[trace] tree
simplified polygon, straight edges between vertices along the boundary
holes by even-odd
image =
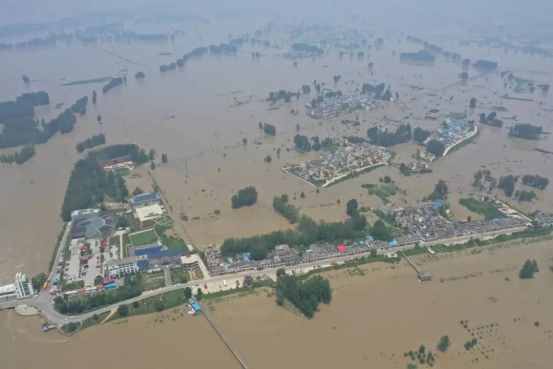
[[[199,302],[203,297],[203,292],[201,288],[199,289],[198,289],[196,294],[196,298]]]
[[[427,151],[432,154],[436,157],[440,157],[444,154],[445,150],[445,145],[441,142],[437,140],[433,139],[427,143],[426,148]]]
[[[32,281],[32,285],[34,290],[38,292],[39,291],[41,290],[45,283],[47,279],[47,275],[44,273],[39,273],[39,274],[33,277],[31,281]]]
[[[393,238],[391,232],[382,220],[377,220],[373,225],[373,226],[370,233],[373,238],[377,240],[384,241],[391,241]]]
[[[448,349],[450,345],[450,340],[448,336],[446,335],[444,336],[442,336],[439,341],[437,346],[438,350],[445,353]]]
[[[250,206],[254,205],[257,201],[257,192],[254,186],[249,186],[240,190],[234,195],[232,196],[231,201],[231,205],[233,209],[235,209],[246,206]]]
[[[346,207],[346,212],[348,216],[353,217],[357,215],[358,213],[358,202],[356,199],[352,199],[348,201]]]
[[[426,139],[430,136],[431,132],[427,130],[423,129],[419,127],[416,127],[413,131],[413,138],[417,143],[422,144],[426,141]]]
[[[270,155],[268,155],[264,158],[264,162],[269,163],[273,162],[272,161],[272,159]]]
[[[435,186],[434,190],[430,196],[429,195],[428,199],[433,201],[438,200],[444,200],[447,198],[448,192],[448,188],[447,183],[443,180],[439,180],[437,184]]]
[[[518,178],[512,175],[508,175],[500,178],[498,185],[498,188],[502,189],[504,192],[505,196],[510,197],[513,195],[515,189],[515,185],[517,181]]]
[[[534,278],[535,273],[539,272],[538,266],[536,260],[533,260],[527,259],[523,265],[519,273],[519,278],[522,279],[530,279]]]
[[[161,157],[161,160],[163,164],[167,164],[168,162],[168,157],[166,153],[163,153]]]
[[[151,161],[155,160],[155,157],[156,153],[154,149],[150,149],[149,152],[148,157],[149,155],[149,160]]]
[[[128,316],[129,312],[129,308],[127,304],[120,304],[117,310],[118,314],[122,317],[124,317]]]
[[[184,287],[184,297],[187,302],[190,298],[192,298],[193,292],[192,294],[192,289],[190,287],[186,287],[185,289]]]
[[[101,285],[103,282],[103,277],[100,275],[99,275],[95,277],[94,281],[94,285],[97,286]]]
[[[475,109],[477,104],[477,99],[474,97],[473,96],[470,100],[469,104],[469,108],[471,109]]]
[[[296,150],[302,152],[309,152],[311,149],[311,145],[307,136],[306,136],[298,134],[294,136],[294,142]]]

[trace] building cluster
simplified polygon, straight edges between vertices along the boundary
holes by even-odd
[[[149,192],[136,195],[129,199],[129,203],[133,209],[134,215],[139,224],[140,228],[144,228],[151,227],[166,214],[166,212],[161,200],[160,194],[156,192]]]
[[[538,225],[544,227],[553,227],[553,214],[549,213],[537,212],[539,213],[535,214],[534,219],[537,224]]]
[[[463,119],[457,119],[447,118],[441,127],[428,138],[427,142],[431,140],[435,140],[443,144],[444,148],[443,156],[446,156],[451,150],[465,141],[475,136],[478,132],[478,127],[474,122]]]
[[[381,147],[373,146],[366,143],[361,143],[353,144],[344,142],[338,149],[333,152],[326,152],[321,155],[320,159],[307,161],[296,164],[286,165],[281,169],[286,173],[297,176],[311,184],[317,187],[327,187],[339,181],[379,166],[387,165],[391,157],[390,152]]]
[[[339,244],[323,243],[312,244],[301,253],[287,245],[279,245],[263,260],[253,260],[248,252],[231,257],[224,257],[217,248],[209,248],[205,253],[205,261],[211,275],[218,275],[291,266],[309,263],[330,263],[340,257],[349,256],[354,258],[377,254],[395,257],[398,252],[414,248],[418,246],[426,247],[438,244],[451,245],[465,243],[473,239],[485,240],[525,230],[531,225],[529,219],[515,211],[498,203],[498,208],[505,216],[496,219],[465,222],[449,220],[442,215],[443,202],[435,202],[423,203],[414,207],[384,210],[389,216],[393,217],[397,227],[401,229],[402,235],[388,242],[374,240],[371,236],[355,241],[345,241]]]
[[[335,118],[342,114],[349,113],[359,110],[370,110],[376,106],[376,102],[372,96],[356,93],[350,95],[334,94],[330,97],[326,97],[316,104],[309,103],[305,106],[307,115],[314,119],[330,119]]]
[[[386,245],[369,237],[365,240],[348,243],[344,243],[337,245],[327,243],[323,244],[313,244],[301,254],[296,249],[292,248],[288,245],[278,245],[265,259],[259,260],[253,260],[249,253],[244,253],[231,258],[226,258],[221,254],[219,249],[213,248],[208,248],[205,253],[206,264],[211,276],[272,268],[287,267],[305,263],[321,262],[338,257],[345,256],[358,255],[369,252],[373,249]]]
[[[466,242],[472,239],[487,239],[494,238],[500,235],[507,235],[527,229],[530,225],[530,220],[526,217],[500,203],[496,204],[503,216],[488,220],[462,221],[452,221],[442,216],[443,203],[439,201],[425,203],[412,207],[395,209],[390,211],[395,221],[396,225],[402,229],[405,234],[397,240],[399,246],[415,245],[448,244],[457,244]]]
[[[127,245],[123,236],[128,233],[128,229],[115,229],[115,215],[95,209],[75,210],[71,215],[70,239],[67,251],[58,261],[51,283],[50,293],[55,294],[61,292],[68,294],[81,293],[93,293],[99,290],[109,288],[118,288],[120,280],[127,275],[158,268],[163,265],[179,264],[183,253],[172,252],[158,241],[153,244],[137,246]],[[130,208],[127,213],[133,214],[138,228],[142,229],[154,226],[166,213],[162,203],[159,193],[142,193],[129,199]]]

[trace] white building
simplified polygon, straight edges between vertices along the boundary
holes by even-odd
[[[17,297],[17,293],[15,284],[7,284],[9,285],[0,286],[0,302],[10,301],[16,299]]]
[[[140,223],[141,227],[148,227],[154,225],[156,221],[160,219],[165,213],[164,207],[158,203],[147,205],[135,208],[135,216]]]
[[[132,274],[139,272],[140,268],[139,267],[138,262],[142,258],[134,256],[135,257],[129,257],[119,260],[113,260],[105,263],[105,267],[104,274],[106,277],[119,278],[127,275]]]
[[[15,285],[18,299],[19,298],[23,298],[31,296],[35,294],[35,292],[33,288],[31,280],[29,279],[25,273],[19,272],[16,274],[15,281]]]

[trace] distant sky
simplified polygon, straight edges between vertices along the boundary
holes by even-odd
[[[426,22],[434,20],[438,24],[445,19],[457,17],[472,21],[486,22],[492,20],[497,23],[504,21],[515,22],[520,18],[531,27],[533,19],[549,19],[553,24],[553,0],[381,0],[217,0],[56,0],[0,0],[0,24],[54,20],[94,12],[109,12],[119,10],[147,13],[152,11],[183,12],[208,16],[215,11],[229,10],[240,11],[249,10],[264,11],[270,14],[278,14],[297,18],[320,17],[330,19],[338,15],[349,14],[372,17],[382,20],[383,17],[391,23],[406,17],[411,19],[418,18]]]

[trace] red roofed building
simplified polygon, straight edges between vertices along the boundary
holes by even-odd
[[[347,250],[347,248],[345,244],[339,244],[337,247],[337,251],[340,253],[345,253]]]

